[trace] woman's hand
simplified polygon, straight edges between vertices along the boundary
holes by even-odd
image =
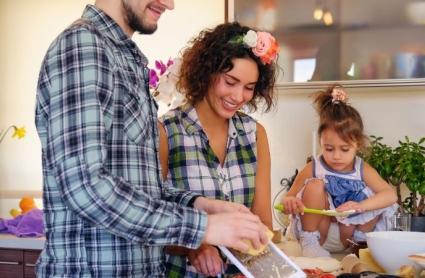
[[[304,205],[301,199],[293,196],[285,196],[282,201],[282,203],[284,207],[284,213],[287,214],[291,214],[296,215],[294,214],[299,214],[303,215],[304,213]]]
[[[199,272],[206,276],[216,276],[222,273],[223,268],[224,270],[223,263],[224,263],[220,256],[219,252],[216,247],[212,246],[213,245],[202,244],[201,247],[195,250],[190,250],[188,254],[188,258],[190,262],[196,269]]]
[[[363,204],[353,201],[349,201],[347,202],[342,204],[336,208],[336,211],[340,212],[350,210],[355,210],[355,211],[360,213],[365,211],[365,208],[361,205]]]

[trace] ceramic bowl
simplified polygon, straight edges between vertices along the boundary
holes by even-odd
[[[414,266],[414,262],[408,258],[409,255],[425,252],[425,233],[421,232],[399,231],[384,231],[380,232],[374,232],[366,233],[367,244],[373,257],[378,264],[385,269],[388,274],[395,274],[398,269],[403,265],[410,265]]]

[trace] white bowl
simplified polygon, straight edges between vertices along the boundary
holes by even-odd
[[[421,232],[393,231],[382,231],[380,232],[374,232],[366,233],[367,245],[371,252],[373,257],[378,264],[385,269],[388,274],[395,274],[398,269],[403,265],[410,265],[414,266],[414,263],[407,257],[410,255],[425,252],[425,233]]]

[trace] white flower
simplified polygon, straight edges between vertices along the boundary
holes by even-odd
[[[257,44],[257,33],[255,31],[251,30],[249,30],[245,35],[243,38],[243,42],[248,46],[252,48],[256,46]]]
[[[167,73],[161,76],[158,83],[157,92],[158,93],[155,97],[156,101],[163,103],[167,106],[167,110],[174,108],[178,106],[184,102],[184,96],[177,90],[176,86],[180,73],[181,59],[176,58],[171,66],[167,69]]]

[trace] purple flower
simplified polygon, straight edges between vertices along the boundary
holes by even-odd
[[[159,80],[157,73],[154,69],[150,69],[149,72],[149,86],[152,88],[156,88]]]
[[[167,67],[162,61],[158,60],[156,60],[155,63],[155,67],[160,71],[159,74],[159,75],[163,75],[165,72],[167,68]]]

